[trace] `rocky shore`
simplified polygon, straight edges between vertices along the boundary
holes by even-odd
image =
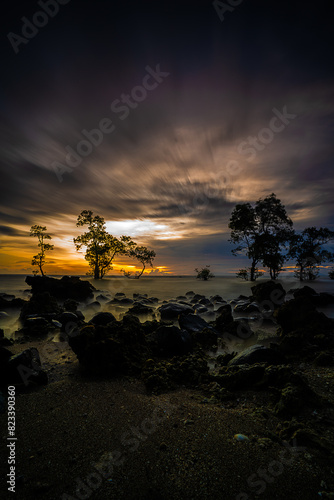
[[[137,294],[129,298],[120,292],[111,297],[101,293],[98,297],[90,283],[66,276],[60,280],[34,277],[26,281],[33,289],[28,301],[1,295],[0,308],[4,313],[19,308],[21,325],[13,342],[2,334],[0,375],[2,396],[1,430],[4,445],[7,431],[6,408],[7,386],[15,386],[17,399],[16,405],[17,449],[16,488],[18,498],[167,499],[203,499],[212,497],[226,499],[299,499],[333,498],[334,426],[334,321],[317,309],[334,303],[334,296],[328,293],[317,293],[308,286],[286,292],[281,284],[271,281],[252,286],[252,296],[241,296],[229,302],[219,295],[206,297],[191,291],[168,302]],[[4,479],[0,487],[11,498]],[[90,321],[85,318],[86,310],[92,311]],[[6,477],[8,466],[5,462],[2,477]],[[124,312],[116,319],[117,306]]]

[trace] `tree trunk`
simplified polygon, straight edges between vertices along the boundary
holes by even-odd
[[[253,261],[251,267],[250,281],[255,281],[255,269],[256,263],[257,262]]]

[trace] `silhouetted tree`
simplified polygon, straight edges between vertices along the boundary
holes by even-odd
[[[52,239],[50,235],[46,233],[47,229],[45,226],[33,225],[30,229],[30,236],[38,237],[38,246],[40,249],[39,253],[33,257],[31,264],[34,266],[38,266],[42,276],[45,276],[43,269],[43,267],[45,264],[45,252],[48,251],[53,250],[54,246],[48,243],[45,243],[44,240],[48,240]],[[38,271],[34,271],[34,275],[38,273]]]
[[[197,273],[196,279],[207,280],[215,277],[213,273],[211,273],[210,269],[210,265],[207,265],[207,266],[203,268],[200,270],[197,268],[195,268],[195,272]]]
[[[292,222],[280,200],[279,201],[274,193],[263,199],[259,199],[253,208],[249,203],[236,205],[231,215],[229,226],[231,230],[231,237],[229,241],[239,245],[232,251],[233,255],[237,255],[243,252],[251,261],[249,280],[254,281],[258,275],[257,266],[261,261],[264,266],[269,268],[271,278],[276,279],[282,268],[285,258],[283,251],[293,234],[292,226]]]
[[[334,280],[334,269],[333,267],[329,273],[329,278],[333,280]]]
[[[149,266],[153,267],[153,261],[156,255],[155,251],[151,250],[144,246],[138,246],[135,244],[130,246],[132,247],[128,250],[127,255],[132,258],[134,258],[140,262],[141,262],[142,266],[143,266],[141,272],[137,275],[134,278],[139,279],[145,271],[146,265],[151,265]],[[129,278],[129,272],[128,274],[127,272],[128,276]]]
[[[319,273],[319,266],[327,262],[331,262],[334,258],[334,253],[322,248],[323,245],[334,239],[334,232],[326,228],[307,227],[303,230],[301,234],[295,234],[291,240],[290,244],[289,255],[290,258],[296,259],[296,269],[295,274],[301,281],[308,280],[315,280]]]
[[[84,245],[86,248],[85,258],[88,262],[93,274],[94,279],[102,279],[109,270],[112,269],[112,261],[116,254],[126,254],[133,243],[131,239],[126,236],[122,236],[118,239],[107,232],[104,218],[97,215],[95,217],[92,211],[84,210],[78,217],[76,226],[88,226],[88,231],[73,239],[78,252]]]

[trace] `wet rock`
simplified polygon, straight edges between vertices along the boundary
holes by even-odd
[[[41,292],[33,295],[30,299],[23,307],[20,314],[20,319],[23,320],[27,317],[35,315],[38,316],[43,316],[47,315],[52,314],[56,316],[62,313],[62,308],[58,304],[56,299],[47,292]]]
[[[74,336],[70,336],[68,340],[70,346],[77,356],[81,366],[86,372],[107,376],[118,374],[138,374],[141,370],[144,361],[149,357],[151,353],[149,345],[146,339],[145,332],[138,318],[131,315],[127,315],[120,321],[114,321],[105,325],[97,325],[89,324],[79,329]]]
[[[0,320],[5,319],[9,317],[9,314],[3,311],[0,311]]]
[[[183,355],[190,352],[192,349],[192,338],[189,332],[185,330],[181,330],[175,326],[167,326],[163,325],[158,328],[153,334],[153,339],[156,341],[159,354],[165,356]]]
[[[181,314],[178,319],[179,324],[181,328],[193,333],[202,331],[204,328],[208,328],[214,330],[205,320],[198,316],[193,314],[189,314],[187,315]]]
[[[97,313],[89,322],[89,324],[98,325],[102,325],[104,326],[115,321],[116,321],[116,319],[112,313],[108,312],[99,312],[101,313]]]
[[[119,304],[122,305],[130,305],[134,303],[133,299],[124,297],[125,298],[120,298],[119,300]]]
[[[265,366],[257,364],[253,366],[246,365],[222,367],[217,375],[215,374],[211,375],[210,378],[211,381],[216,382],[230,391],[245,389],[252,387],[258,383],[262,381],[265,371]]]
[[[286,363],[286,361],[284,357],[278,350],[270,348],[255,344],[255,345],[249,347],[237,355],[230,361],[229,360],[228,366],[249,364],[250,365],[257,363],[267,363],[271,365],[278,365]]]
[[[216,319],[215,323],[215,327],[220,333],[224,330],[233,322],[232,309],[230,304],[227,304],[222,306],[216,311],[220,314],[219,315]]]
[[[188,296],[193,296],[196,294],[192,291],[188,291],[188,293],[187,291],[185,295]]]
[[[254,300],[259,304],[264,303],[272,303],[274,308],[279,307],[284,301],[286,293],[282,285],[273,280],[262,283],[260,283],[252,287],[251,288]]]
[[[78,302],[72,299],[66,299],[63,304],[65,311],[75,312],[76,311],[79,304]]]
[[[96,296],[96,299],[97,301],[106,302],[110,300],[110,297],[107,296],[103,294],[100,294]]]
[[[289,301],[281,306],[275,313],[274,316],[278,323],[281,327],[283,335],[294,331],[298,331],[307,337],[311,337],[317,333],[322,333],[333,329],[334,325],[334,321],[326,316],[325,314],[317,311],[315,305],[307,298],[299,297]]]
[[[0,378],[2,383],[12,384],[23,383],[28,386],[31,382],[44,385],[48,383],[47,374],[42,370],[40,358],[38,350],[35,348],[30,348],[16,355],[10,357],[5,364],[1,366]]]
[[[219,295],[217,294],[215,295],[210,297],[210,299],[213,303],[217,303],[217,302],[221,303],[225,302],[223,298]]]
[[[162,319],[177,319],[180,314],[192,314],[195,310],[189,305],[177,303],[171,303],[164,304],[158,308],[159,311]]]
[[[198,313],[198,315],[207,313],[209,311],[207,307],[203,306],[195,306],[195,311],[197,315]]]
[[[87,281],[82,281],[79,277],[73,276],[64,276],[60,279],[48,277],[36,276],[32,277],[28,276],[25,280],[27,284],[31,286],[33,295],[40,292],[49,292],[54,297],[64,299],[70,298],[75,300],[82,301],[92,296],[95,289],[91,283]]]
[[[138,316],[142,315],[146,315],[151,314],[154,312],[153,308],[147,306],[147,305],[137,302],[139,303],[136,303],[128,310],[126,314],[134,315],[138,315]]]
[[[24,300],[19,298],[14,298],[10,300],[5,299],[4,297],[0,297],[0,309],[20,309],[28,302]]]

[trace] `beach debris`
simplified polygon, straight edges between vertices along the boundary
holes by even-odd
[[[235,434],[234,437],[237,441],[249,441],[249,439],[246,435],[242,434]]]

